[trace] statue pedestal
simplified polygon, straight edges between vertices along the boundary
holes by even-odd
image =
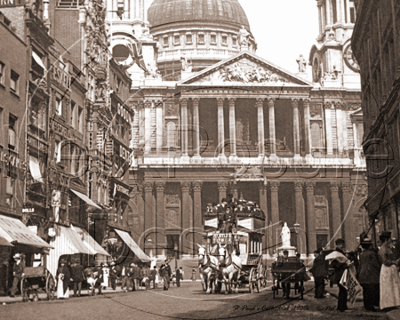
[[[277,249],[278,256],[283,255],[283,251],[287,250],[288,251],[288,255],[289,257],[294,256],[296,256],[296,247],[290,246],[282,246],[278,248]]]

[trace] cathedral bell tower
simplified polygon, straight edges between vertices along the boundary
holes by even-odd
[[[356,10],[354,0],[317,0],[319,20],[319,34],[317,38],[317,42],[310,51],[309,62],[312,67],[312,77],[314,83],[318,83],[323,87],[339,88],[343,87],[355,89],[359,89],[360,85],[359,66],[353,55],[351,47],[351,38],[354,26],[356,15]]]

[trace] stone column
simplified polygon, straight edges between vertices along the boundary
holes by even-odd
[[[221,204],[222,199],[227,197],[226,193],[228,184],[226,183],[228,182],[222,181],[220,182],[218,182],[219,197],[219,201]]]
[[[322,9],[323,1],[319,0],[317,3],[318,9],[319,27],[319,32],[320,36],[322,34],[324,29],[323,20],[323,12],[321,11]]]
[[[265,154],[264,132],[264,114],[263,107],[264,99],[262,98],[257,98],[256,101],[257,112],[258,118],[257,116],[258,132],[258,154],[259,158],[264,158]]]
[[[306,233],[307,237],[306,236],[308,247],[307,245],[307,250],[309,255],[313,253],[313,251],[317,249],[316,233],[315,220],[315,210],[314,205],[315,201],[314,196],[315,183],[313,182],[307,182],[306,185],[307,208],[307,225],[306,227],[302,227]]]
[[[229,155],[230,160],[234,160],[236,157],[236,127],[235,106],[235,98],[229,98],[229,122],[230,142],[230,157]]]
[[[311,157],[311,139],[310,120],[310,99],[304,99],[303,102],[304,116],[305,136],[305,149],[306,157]]]
[[[201,202],[201,192],[202,182],[200,181],[196,181],[193,185],[193,200],[194,204],[193,217],[194,239],[193,252],[194,256],[197,252],[197,244],[202,245],[203,239],[201,233],[203,230],[203,222]]]
[[[343,215],[343,220],[344,224],[343,227],[344,235],[346,243],[347,250],[354,250],[357,244],[355,240],[355,237],[360,235],[355,235],[353,232],[353,226],[354,222],[352,212],[352,206],[353,188],[351,183],[343,183],[342,186],[343,210],[344,210]]]
[[[276,141],[275,120],[275,114],[274,109],[275,99],[270,98],[268,99],[269,117],[269,138],[270,152],[270,156],[271,160],[276,159]]]
[[[336,103],[336,115],[337,135],[337,139],[338,151],[341,156],[343,154],[344,146],[344,132],[345,128],[343,128],[342,112],[340,103]]]
[[[139,218],[139,222],[138,237],[144,239],[144,235],[143,234],[145,225],[144,218],[144,214],[145,210],[143,194],[143,185],[139,184],[137,186],[136,198],[137,210]],[[137,244],[140,246],[143,250],[144,248],[144,243],[142,242]]]
[[[277,247],[281,246],[280,242],[281,242],[280,238],[279,229],[279,223],[280,219],[279,214],[279,197],[278,199],[279,182],[277,181],[271,181],[270,183],[271,199],[271,215],[272,225],[271,229],[272,237],[272,244],[269,244],[270,248],[271,248],[270,252],[272,253],[276,253]]]
[[[294,158],[300,158],[300,133],[299,116],[299,112],[298,108],[299,100],[297,99],[292,99],[293,117],[293,127],[294,147]]]
[[[331,11],[331,0],[326,0],[326,19],[327,25],[328,25],[332,24]]]
[[[338,18],[338,22],[343,24],[345,21],[345,16],[344,5],[344,1],[347,1],[345,0],[341,0],[337,1],[337,6]]]
[[[152,104],[150,101],[146,101],[144,105],[145,109],[145,127],[144,144],[145,152],[148,153],[151,151],[151,108]]]
[[[295,203],[296,219],[296,223],[300,225],[300,229],[298,230],[299,234],[298,233],[297,251],[302,254],[300,255],[305,255],[307,251],[307,245],[303,230],[306,230],[306,222],[304,208],[303,187],[303,183],[301,182],[295,182],[294,188],[295,192]]]
[[[187,105],[188,99],[186,98],[182,98],[181,100],[180,98],[181,106],[181,119],[182,139],[182,157],[187,158],[188,158],[188,140],[187,121]]]
[[[327,155],[333,155],[333,141],[332,128],[331,107],[331,103],[329,102],[328,101],[325,105],[325,121],[326,135],[327,151]]]
[[[146,247],[146,253],[150,255],[150,250],[154,255],[156,254],[154,250],[156,243],[156,218],[154,213],[153,192],[153,182],[144,182],[145,196],[145,236],[144,238],[146,242],[145,249]],[[151,239],[151,242],[147,241]]]
[[[145,144],[145,115],[144,104],[141,100],[138,105],[139,117],[138,122],[139,120],[138,128],[139,126],[139,145],[142,150],[142,152]]]
[[[193,120],[194,140],[193,138],[194,144],[194,159],[199,160],[200,160],[200,135],[199,114],[199,104],[200,98],[194,98],[192,99],[193,105]]]
[[[163,139],[163,105],[162,101],[158,101],[157,103],[156,101],[156,147],[157,153],[160,153],[162,151]]]
[[[235,183],[231,184],[232,193],[233,197],[237,199],[239,198],[238,193],[237,184],[234,182]]]
[[[268,252],[268,248],[271,244],[269,242],[269,231],[270,233],[269,227],[268,229],[270,220],[268,214],[267,193],[267,189],[265,184],[263,183],[262,182],[259,191],[260,205],[260,209],[264,212],[265,216],[265,221],[264,228],[265,228],[263,248],[262,254],[267,254]]]
[[[182,241],[181,246],[183,254],[190,254],[191,250],[193,235],[192,232],[193,218],[192,218],[190,202],[191,202],[190,191],[191,183],[186,181],[181,183],[182,199],[182,234],[181,232]]]
[[[342,238],[342,231],[340,225],[342,221],[341,214],[340,205],[339,192],[338,194],[339,188],[339,183],[335,182],[331,182],[330,186],[332,203],[332,224],[333,240],[331,243],[332,248],[335,245],[334,242],[337,238]]]
[[[224,98],[217,98],[218,110],[218,143],[219,157],[221,158],[225,158],[224,143],[225,145],[224,130],[224,115],[223,108]]]
[[[167,243],[166,244],[165,227],[164,209],[165,211],[164,202],[164,194],[165,182],[157,182],[156,185],[156,209],[157,217],[156,215],[157,226],[157,246],[156,251],[158,256],[159,255],[161,254],[165,256],[166,254],[165,249],[161,249],[166,247]]]

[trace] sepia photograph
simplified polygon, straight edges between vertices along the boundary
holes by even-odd
[[[181,319],[196,320],[219,319],[345,319],[400,320],[400,91],[400,0],[0,0],[0,319],[19,319]]]

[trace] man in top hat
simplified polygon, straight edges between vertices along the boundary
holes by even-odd
[[[322,248],[318,248],[318,249],[314,251],[315,258],[313,262],[313,265],[310,271],[313,274],[315,286],[315,293],[314,298],[319,299],[326,297],[324,295],[325,279],[328,275],[328,265],[329,263],[326,259],[325,261],[325,257],[322,253],[323,249]]]
[[[15,292],[17,291],[18,285],[24,275],[23,270],[22,258],[21,254],[17,253],[13,256],[15,262],[13,266],[13,282],[12,287],[10,291],[10,296],[13,297],[15,296]]]
[[[334,270],[334,273],[332,279],[334,284],[337,284],[339,288],[338,303],[337,309],[341,312],[343,312],[348,309],[347,304],[347,291],[345,287],[344,287],[339,283],[342,276],[346,268],[347,269],[348,268],[347,263],[342,263],[335,259],[335,260],[332,261],[331,266]],[[346,256],[344,250],[345,246],[345,242],[342,238],[338,238],[335,242],[336,246],[335,250],[345,256]]]
[[[364,309],[371,311],[376,311],[375,307],[379,307],[379,298],[380,300],[379,291],[379,283],[381,266],[377,252],[372,248],[372,242],[370,238],[364,237],[361,244],[363,250],[359,257],[359,261],[358,280],[363,289]]]

